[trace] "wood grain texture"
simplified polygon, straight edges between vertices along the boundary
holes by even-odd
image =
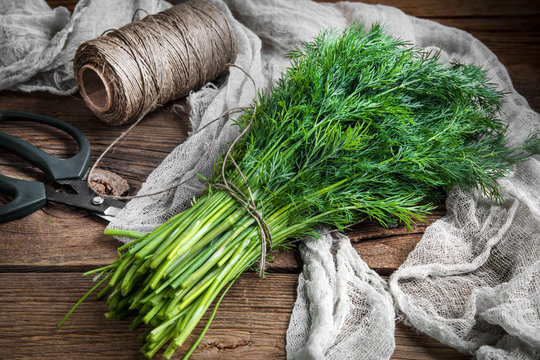
[[[189,129],[186,114],[180,112],[170,104],[155,111],[151,114],[112,150],[102,161],[100,167],[117,173],[126,179],[133,188],[135,192],[148,175],[174,148],[185,140]],[[127,126],[117,127],[111,127],[98,120],[86,106],[79,95],[62,97],[46,93],[23,93],[4,91],[0,97],[0,109],[22,110],[39,113],[61,119],[76,126],[86,134],[92,144],[92,162],[117,137],[127,130]],[[49,128],[30,123],[23,127],[19,126],[14,127],[12,122],[0,123],[0,130],[22,138],[57,156],[64,157],[74,154],[77,150],[74,142],[65,142],[70,138],[66,136],[58,138],[49,133],[44,134],[43,130]],[[17,159],[0,149],[2,157],[0,161],[0,170],[9,174],[19,170],[12,165],[20,166],[22,161],[13,161]],[[178,105],[185,105],[185,100],[179,100]],[[32,167],[24,162],[24,169]]]
[[[59,330],[55,327],[68,310],[91,285],[91,280],[74,273],[23,274],[0,274],[0,287],[2,291],[0,298],[0,321],[3,325],[0,329],[0,359],[26,359],[145,359],[138,351],[141,345],[136,341],[143,329],[129,330],[130,319],[116,320],[105,319],[106,303],[89,297]],[[284,336],[295,299],[297,276],[293,274],[269,274],[265,280],[252,273],[243,275],[233,286],[223,301],[209,330],[191,359],[283,359],[285,355],[285,340]],[[458,359],[465,358],[434,340],[417,334],[408,327],[399,324],[396,331],[396,351],[392,359]],[[174,359],[180,359],[201,329],[200,325],[185,344],[175,355]]]
[[[58,321],[91,285],[91,279],[81,277],[81,271],[110,263],[116,256],[116,242],[102,233],[107,223],[85,212],[52,204],[23,219],[0,225],[0,329],[0,359],[142,359],[136,339],[141,330],[128,330],[129,321],[104,319],[105,303],[89,298],[61,330],[54,328]],[[303,264],[297,251],[277,254],[269,267],[270,273],[264,281],[252,273],[244,274],[226,296],[209,331],[192,358],[197,359],[283,359],[285,355],[285,333],[295,297],[297,278]],[[432,20],[470,32],[490,48],[507,68],[515,87],[529,102],[534,109],[540,111],[540,8],[536,1],[516,0],[439,1],[435,0],[366,0],[367,3],[395,6],[410,15]],[[102,167],[126,178],[135,192],[150,173],[172,149],[186,139],[189,129],[185,114],[176,114],[170,104],[149,115],[102,163]],[[59,118],[80,127],[88,136],[93,146],[93,159],[127,127],[112,128],[97,120],[84,104],[79,95],[63,97],[42,93],[24,93],[0,91],[0,110],[6,109],[32,111]],[[426,221],[413,227],[409,233],[402,227],[384,230],[372,222],[355,226],[348,232],[354,247],[368,265],[384,276],[390,275],[404,260],[420,239],[426,227],[446,212],[442,205]],[[403,325],[398,325],[396,331],[396,348],[392,359],[461,359],[465,356]],[[71,139],[32,124],[14,127],[10,124],[0,124],[0,130],[19,136],[58,156],[68,156],[77,150]],[[0,150],[0,173],[28,179],[46,180],[39,171]],[[66,6],[72,11],[76,0],[48,0],[51,7]],[[174,356],[179,359],[186,347]]]

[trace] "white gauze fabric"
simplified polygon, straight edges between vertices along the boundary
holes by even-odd
[[[299,276],[296,302],[293,309],[287,334],[287,359],[334,359],[338,360],[379,359],[389,359],[394,350],[394,338],[395,320],[392,298],[387,290],[387,283],[363,261],[352,246],[348,237],[339,233],[324,233],[324,229],[320,239],[307,239],[299,245],[304,260],[303,271]]]
[[[402,267],[391,278],[390,288],[401,317],[414,327],[463,352],[474,353],[481,359],[530,359],[538,357],[539,301],[539,214],[538,179],[540,175],[538,159],[532,159],[518,167],[510,178],[503,180],[505,204],[499,206],[475,193],[453,192],[448,199],[448,215],[433,225]],[[342,28],[355,20],[368,25],[379,21],[387,26],[389,33],[422,48],[440,50],[443,59],[456,59],[489,68],[489,75],[509,93],[501,114],[509,124],[510,145],[521,144],[524,135],[539,127],[538,116],[513,89],[506,70],[486,47],[467,33],[428,21],[407,16],[395,8],[357,3],[324,4],[301,0],[292,2],[284,0],[211,0],[227,16],[237,36],[239,52],[236,62],[254,78],[259,89],[267,89],[289,63],[284,55],[301,41],[308,41],[325,27]],[[328,234],[317,240],[308,240],[299,247],[305,264],[298,285],[298,296],[287,333],[287,358],[294,359],[387,359],[393,351],[394,309],[384,281],[360,259],[345,236],[340,234]],[[130,21],[137,7],[153,13],[170,6],[164,1],[143,1],[81,0],[72,15],[60,8],[52,10],[42,1],[0,2],[0,33],[4,40],[0,44],[0,89],[43,90],[61,94],[75,91],[70,62],[79,43]],[[198,172],[208,177],[218,156],[239,132],[231,123],[206,125],[227,109],[251,104],[256,93],[249,79],[239,70],[232,68],[226,81],[217,88],[211,84],[188,96],[193,133],[185,142],[177,147],[147,179],[138,194],[144,194],[167,188],[192,176],[207,156],[209,161]],[[178,188],[157,196],[132,200],[109,226],[149,232],[172,215],[188,207],[191,199],[201,193],[204,183],[197,178]],[[215,133],[214,147],[209,146]]]

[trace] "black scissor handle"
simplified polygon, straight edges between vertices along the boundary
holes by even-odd
[[[45,152],[33,145],[16,137],[0,132],[0,146],[15,154],[41,169],[51,178],[55,180],[83,178],[88,168],[91,157],[91,150],[89,141],[82,131],[71,125],[60,120],[54,118],[33,113],[18,111],[0,111],[0,122],[5,121],[28,121],[40,123],[54,127],[65,132],[75,139],[79,147],[79,152],[72,157],[65,159],[57,158]]]
[[[44,171],[52,180],[81,179],[85,174],[89,165],[91,154],[90,144],[84,133],[75,127],[57,119],[37,114],[18,111],[0,111],[0,121],[28,121],[40,123],[54,127],[65,132],[75,139],[79,147],[79,152],[75,155],[66,159],[57,158],[45,152],[33,145],[16,137],[0,132],[0,147],[5,149],[15,154]],[[46,192],[44,184],[40,182],[22,180],[0,175],[0,193],[7,195],[12,199],[9,203],[0,206],[0,223],[14,220],[28,215],[44,206],[46,202]]]
[[[10,202],[4,205],[0,206],[0,223],[7,222],[18,219],[30,214],[43,207],[46,202],[46,192],[44,184],[39,182],[16,179],[1,175],[0,176],[0,193],[8,195],[13,199]]]

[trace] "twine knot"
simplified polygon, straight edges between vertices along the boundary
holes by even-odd
[[[253,194],[247,180],[232,155],[232,151],[237,142],[248,132],[251,127],[256,116],[256,106],[254,106],[250,121],[241,133],[234,140],[229,147],[224,157],[221,169],[222,183],[216,183],[211,185],[214,187],[224,189],[243,206],[248,213],[254,218],[259,228],[259,232],[261,243],[261,253],[259,269],[259,276],[264,278],[264,273],[266,265],[267,246],[272,250],[272,238],[269,226],[260,212],[257,208]],[[247,194],[245,193],[234,184],[229,182],[226,177],[225,170],[229,160],[233,165],[241,177],[247,189]],[[241,67],[234,64],[226,64],[230,67],[235,67],[243,72],[252,82],[257,89],[255,81],[251,75]]]

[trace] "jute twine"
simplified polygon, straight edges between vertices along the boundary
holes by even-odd
[[[119,29],[110,31],[98,38],[86,42],[79,46],[74,59],[74,74],[83,98],[94,114],[109,125],[121,125],[131,123],[144,117],[147,113],[172,100],[182,97],[224,74],[228,68],[226,64],[234,62],[237,54],[237,42],[232,28],[225,17],[215,6],[200,0],[191,0],[154,15],[150,15],[139,21],[131,23]]]

